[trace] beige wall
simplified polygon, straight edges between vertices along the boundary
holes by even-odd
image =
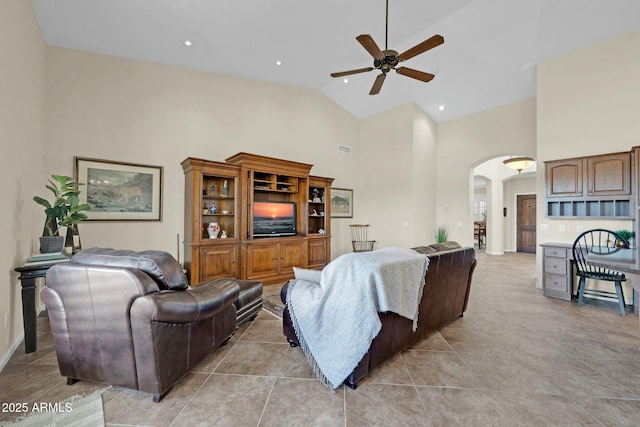
[[[467,245],[473,244],[473,168],[491,158],[515,154],[536,157],[536,104],[534,98],[530,98],[476,114],[438,124],[437,133],[437,195],[436,202],[437,224],[446,226],[449,231],[449,238]],[[499,229],[498,223],[487,225],[489,233],[497,233]],[[488,236],[495,242],[502,242],[502,233]]]
[[[2,276],[0,283],[0,368],[4,365],[12,347],[18,344],[22,333],[21,288],[14,268],[22,264],[32,251],[31,242],[41,231],[44,220],[44,214],[31,199],[36,194],[45,193],[43,167],[44,52],[45,48],[30,2],[22,0],[3,0],[0,4],[0,95],[0,142],[2,149],[0,160],[0,179],[3,183],[3,205],[0,215],[0,234],[3,238],[3,243],[0,247],[0,269]]]
[[[355,188],[359,179],[359,124],[358,120],[317,91],[180,68],[53,47],[47,47],[46,122],[47,143],[57,148],[55,153],[47,153],[46,172],[71,173],[73,156],[79,156],[164,166],[163,222],[84,222],[80,227],[83,247],[98,245],[139,250],[151,247],[177,254],[176,236],[183,233],[184,177],[180,162],[189,156],[221,161],[240,151],[288,159],[313,164],[312,175],[335,177],[335,187]],[[332,220],[334,255],[350,250],[350,239],[342,221]],[[337,144],[352,146],[354,154],[346,155],[338,152]]]
[[[436,126],[429,116],[413,103],[409,103],[361,121],[360,156],[361,174],[356,206],[352,223],[369,224],[369,239],[376,241],[375,248],[391,246],[410,247],[433,243],[433,234],[435,227],[435,212],[433,202],[435,195],[435,138]]]
[[[437,124],[420,108],[414,105],[412,169],[412,193],[411,198],[413,218],[411,223],[411,244],[406,246],[413,247],[430,243],[435,241],[434,235],[437,227],[436,222],[436,208],[435,204],[437,189],[437,165],[436,161],[437,139]]]
[[[538,65],[537,74],[538,154],[539,168],[543,171],[542,161],[631,150],[633,146],[640,145],[640,121],[637,116],[640,109],[640,85],[637,80],[640,75],[640,30],[614,39],[588,47]],[[550,219],[544,217],[544,203],[538,203],[538,224],[548,224],[549,231],[541,231],[539,226],[538,243],[549,242],[572,243],[578,233],[578,225],[585,230],[596,227],[613,229],[632,228],[632,221],[614,220],[607,221]],[[544,176],[540,175],[537,181],[538,200],[544,200],[545,190]],[[541,281],[542,270],[540,257],[538,257],[538,281]]]

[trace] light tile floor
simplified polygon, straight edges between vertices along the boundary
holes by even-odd
[[[256,321],[244,325],[226,346],[217,350],[180,381],[162,402],[155,404],[147,394],[116,388],[103,394],[107,425],[160,426],[350,426],[369,425],[392,426],[560,426],[579,425],[640,426],[640,360],[637,314],[621,317],[616,304],[590,300],[579,310],[575,303],[545,297],[535,286],[535,256],[528,254],[509,254],[491,257],[479,251],[468,310],[465,315],[396,357],[361,381],[356,391],[343,387],[331,392],[314,379],[299,348],[290,348],[281,333],[281,321],[263,310]],[[47,318],[39,318],[39,351],[27,355],[20,346],[0,375],[0,402],[55,402],[76,394],[88,393],[104,386],[85,382],[68,386],[58,372]],[[0,419],[11,420],[16,414],[0,413]]]

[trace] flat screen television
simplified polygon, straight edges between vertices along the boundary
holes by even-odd
[[[268,237],[291,236],[296,235],[296,202],[253,201],[253,237]]]

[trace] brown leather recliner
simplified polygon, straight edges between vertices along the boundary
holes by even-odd
[[[236,326],[236,309],[234,304],[239,294],[239,285],[233,280],[214,280],[191,289],[179,263],[169,253],[157,251],[136,252],[93,247],[74,255],[69,263],[55,265],[48,272],[41,296],[47,307],[60,371],[62,375],[68,377],[67,383],[72,384],[78,380],[86,380],[129,388],[153,394],[153,400],[157,402],[193,367],[230,337]]]

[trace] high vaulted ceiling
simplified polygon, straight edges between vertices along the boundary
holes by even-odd
[[[401,52],[437,33],[445,38],[444,44],[407,61],[402,65],[436,74],[431,82],[425,83],[390,72],[379,95],[367,95],[379,71],[349,76],[348,83],[330,77],[329,73],[372,66],[372,58],[354,38],[361,34],[370,34],[383,50],[385,43],[385,0],[325,0],[319,1],[271,0],[32,0],[46,44],[292,85],[319,90],[360,119],[411,101],[415,102],[436,121],[445,121],[535,95],[536,64],[569,52],[640,28],[640,0],[389,0],[389,48]],[[184,46],[187,39],[193,46]]]

